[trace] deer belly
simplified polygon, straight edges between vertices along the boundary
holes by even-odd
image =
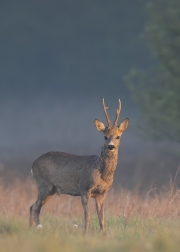
[[[79,188],[71,187],[60,186],[56,186],[56,190],[58,195],[65,194],[71,195],[74,196],[80,196],[80,193]]]
[[[71,195],[76,196],[80,195],[79,184],[80,177],[77,171],[75,174],[70,170],[68,171],[58,171],[57,175],[56,173],[56,178],[54,180],[54,184],[56,188],[56,190],[59,195],[62,194],[67,194]]]
[[[72,179],[67,180],[59,180],[57,184],[56,182],[56,190],[59,195],[62,194],[68,194],[74,196],[80,196],[79,183],[79,181],[75,181],[74,179]]]

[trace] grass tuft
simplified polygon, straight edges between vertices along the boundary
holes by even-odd
[[[88,234],[84,237],[83,232],[84,221],[82,208],[80,198],[67,196],[57,197],[53,197],[43,208],[41,214],[41,222],[43,229],[37,230],[35,226],[30,230],[28,226],[29,212],[29,207],[36,201],[36,185],[30,180],[23,182],[18,181],[13,185],[6,187],[0,186],[0,200],[1,204],[0,211],[0,252],[7,252],[11,251],[16,252],[41,252],[59,251],[68,252],[102,252],[110,251],[139,252],[154,252],[179,251],[180,223],[180,198],[179,191],[172,183],[161,192],[157,193],[156,190],[151,190],[144,196],[140,195],[136,192],[131,192],[124,190],[115,193],[111,191],[106,198],[105,213],[105,234],[100,233],[98,221],[93,202],[90,205],[91,216],[89,230]]]

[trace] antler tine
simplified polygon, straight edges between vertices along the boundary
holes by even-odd
[[[121,102],[119,98],[119,102],[118,109],[116,111],[116,118],[114,124],[114,126],[117,126],[118,120],[120,115],[121,109]]]
[[[106,107],[104,101],[104,97],[103,99],[103,105],[104,111],[108,124],[109,127],[112,127],[112,124],[110,120],[106,110],[107,110],[108,107]]]

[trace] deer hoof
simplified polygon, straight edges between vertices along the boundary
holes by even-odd
[[[42,229],[44,227],[40,224],[38,224],[37,227],[37,229]]]

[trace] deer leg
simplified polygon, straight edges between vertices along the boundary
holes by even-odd
[[[35,221],[37,228],[38,226],[41,227],[43,226],[40,226],[39,217],[40,212],[41,208],[53,195],[54,193],[55,195],[55,189],[54,187],[50,189],[47,187],[43,188],[42,187],[38,194],[38,198],[36,202],[30,207],[30,213],[29,226],[31,227],[33,225],[33,221]]]
[[[99,224],[102,231],[104,231],[104,195],[99,195],[101,196],[97,196],[95,199],[96,203],[96,208],[99,221]]]
[[[34,220],[36,224],[37,229],[38,227],[42,227],[40,225],[39,216],[41,208],[43,204],[43,200],[40,198],[38,198],[35,204],[34,209]]]
[[[33,210],[34,203],[30,208],[30,214],[29,223],[29,227],[32,227],[34,220],[34,208]]]
[[[30,215],[29,224],[30,228],[32,226],[34,221],[35,221],[35,222],[38,227],[39,223],[39,215],[41,207],[42,206],[41,203],[40,199],[38,198],[36,202],[30,207]]]
[[[89,203],[90,194],[87,192],[82,192],[81,195],[81,199],[84,212],[85,226],[85,233],[87,232],[89,224],[90,217],[89,210],[88,201]]]

